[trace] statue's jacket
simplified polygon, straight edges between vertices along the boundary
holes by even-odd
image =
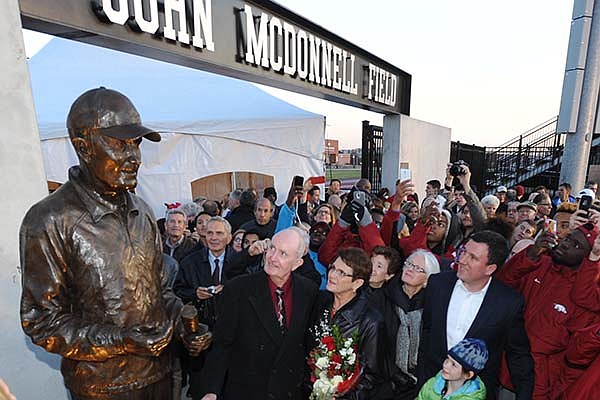
[[[182,304],[167,287],[162,271],[162,250],[160,237],[153,214],[148,205],[134,194],[124,193],[126,200],[120,208],[105,200],[84,182],[79,167],[72,167],[69,172],[69,181],[52,194],[36,204],[27,212],[20,231],[20,247],[23,287],[21,303],[21,320],[24,331],[38,345],[63,357],[61,369],[67,387],[73,392],[84,395],[113,394],[144,387],[165,378],[170,372],[170,355],[167,349],[158,356],[139,355],[127,351],[123,337],[125,330],[134,326],[157,324],[176,320]]]

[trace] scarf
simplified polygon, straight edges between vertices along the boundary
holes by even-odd
[[[416,382],[416,377],[409,371],[414,371],[417,365],[418,351],[420,340],[420,333],[422,314],[422,309],[411,311],[407,313],[400,307],[396,306],[395,310],[400,322],[397,333],[396,344],[396,356],[395,361],[400,370],[406,373]]]

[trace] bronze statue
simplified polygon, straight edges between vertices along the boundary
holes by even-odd
[[[20,234],[20,252],[23,271],[21,309],[22,328],[33,342],[49,351],[63,356],[61,372],[74,400],[87,399],[171,399],[170,358],[169,344],[173,338],[182,338],[191,354],[197,354],[210,345],[211,335],[185,337],[180,316],[182,303],[168,288],[163,270],[161,238],[152,212],[147,204],[131,192],[137,184],[137,172],[141,162],[140,145],[142,138],[157,142],[161,139],[159,134],[143,126],[138,112],[127,97],[116,91],[101,87],[83,93],[73,104],[67,117],[67,129],[81,165],[69,169],[69,180],[54,193],[33,206],[24,218]]]

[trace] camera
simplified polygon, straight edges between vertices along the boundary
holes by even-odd
[[[348,202],[353,202],[353,201],[369,209],[371,208],[371,199],[369,194],[355,187],[354,186],[348,194]]]
[[[206,287],[208,288],[206,289],[208,293],[213,294],[213,295],[216,294],[216,287],[214,286],[208,286],[210,287]]]
[[[469,166],[466,162],[462,160],[458,160],[458,161],[452,163],[452,165],[449,170],[449,172],[452,176],[456,177],[460,175],[464,175],[464,170],[460,167],[464,166],[469,167]]]

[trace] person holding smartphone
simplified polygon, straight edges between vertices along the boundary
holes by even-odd
[[[574,299],[572,292],[579,273],[588,269],[597,269],[599,260],[589,257],[598,234],[595,224],[600,220],[600,214],[594,210],[582,210],[580,202],[580,211],[572,216],[572,229],[565,239],[559,240],[555,232],[548,229],[538,236],[534,244],[511,258],[495,277],[519,292],[525,297],[524,319],[535,367],[535,382],[533,398],[556,398],[553,387],[556,380],[556,375],[564,363],[564,352],[573,332],[585,327],[595,313]],[[500,380],[504,386],[509,387],[508,370],[504,369],[500,375]]]

